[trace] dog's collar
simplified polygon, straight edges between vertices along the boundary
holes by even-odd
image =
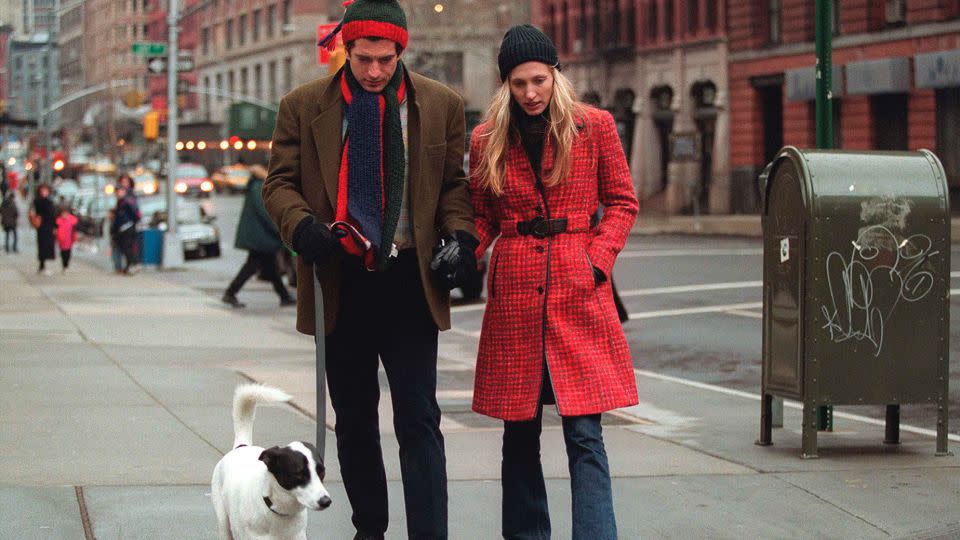
[[[284,514],[277,511],[272,507],[272,500],[268,497],[264,495],[263,500],[268,509],[273,513],[279,516],[284,517],[290,517],[292,514]]]

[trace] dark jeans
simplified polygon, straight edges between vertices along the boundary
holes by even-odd
[[[118,233],[116,242],[122,253],[126,261],[124,267],[124,271],[129,271],[131,267],[138,263],[138,243],[137,232],[134,226]]]
[[[502,477],[502,535],[507,540],[541,540],[550,538],[551,531],[546,492],[540,456],[540,442],[542,415],[542,406],[534,420],[521,422],[504,422]],[[603,442],[600,415],[562,417],[562,423],[571,479],[573,540],[616,540],[617,534],[608,461]]]
[[[69,266],[71,255],[71,249],[61,249],[60,251],[62,267],[65,271]]]
[[[266,278],[271,282],[275,291],[281,299],[287,299],[292,298],[282,281],[277,269],[275,253],[252,251],[248,251],[248,258],[228,287],[227,294],[236,295],[245,283],[255,274],[259,271]]]
[[[17,231],[15,227],[9,227],[11,228],[4,227],[4,246],[5,252],[18,252],[17,243]],[[10,241],[12,236],[12,246]]]
[[[441,413],[436,399],[438,330],[426,305],[414,250],[405,250],[393,267],[384,272],[368,272],[360,268],[359,260],[351,259],[346,263],[340,293],[340,310],[335,331],[327,337],[327,371],[330,396],[336,415],[337,449],[345,488],[353,510],[352,521],[357,530],[369,535],[384,535],[388,525],[387,485],[378,426],[378,406],[380,395],[378,375],[378,355],[386,371],[394,413],[393,422],[398,442],[408,535],[411,539],[447,539],[447,485],[444,440],[440,430]]]

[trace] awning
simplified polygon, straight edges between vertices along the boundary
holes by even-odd
[[[955,50],[918,54],[914,57],[915,67],[915,84],[917,88],[935,88],[960,87],[960,49]]]
[[[795,101],[810,101],[816,99],[816,73],[814,67],[789,70],[785,72],[786,95],[788,100]],[[833,97],[838,97],[843,95],[843,66],[837,65],[832,65],[832,91]]]
[[[911,87],[910,74],[910,59],[904,57],[846,63],[846,90],[848,95],[864,95],[898,93],[909,93]]]

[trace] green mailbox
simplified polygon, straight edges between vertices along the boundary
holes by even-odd
[[[773,395],[798,400],[803,406],[802,455],[805,459],[817,457],[817,407],[837,405],[886,405],[886,443],[899,443],[900,404],[937,404],[937,455],[947,455],[948,425],[950,236],[948,191],[944,169],[932,152],[864,152],[801,150],[786,146],[768,168],[763,212],[763,331],[761,429],[758,445],[772,444],[771,413]]]

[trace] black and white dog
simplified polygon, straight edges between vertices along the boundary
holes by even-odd
[[[322,510],[330,506],[331,500],[322,482],[325,476],[324,465],[312,443],[293,442],[286,446],[266,449],[252,445],[252,432],[256,406],[260,404],[277,404],[289,401],[292,397],[280,390],[259,384],[248,384],[236,388],[233,403],[233,416],[235,436],[233,448],[219,461],[214,470],[211,483],[211,495],[222,539],[306,539],[307,509]]]

